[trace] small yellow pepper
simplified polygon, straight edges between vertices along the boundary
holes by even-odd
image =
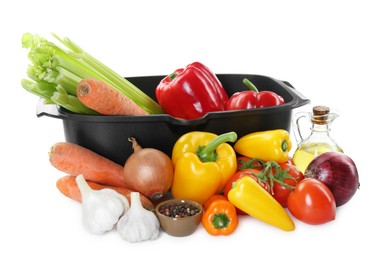
[[[292,146],[290,138],[289,132],[283,129],[277,129],[275,130],[262,131],[251,133],[242,137],[235,143],[234,148],[236,152],[242,155],[252,158],[257,158],[266,161],[275,161],[279,163],[282,163],[287,161],[289,157],[289,152]]]
[[[262,187],[253,179],[248,176],[244,176],[234,183],[234,187],[229,191],[228,196],[229,201],[237,208],[257,219],[286,231],[292,231],[296,228],[294,223],[284,208]]]
[[[173,182],[171,186],[171,191],[174,198],[183,199],[188,199],[196,201],[202,204],[209,198],[223,189],[231,176],[236,172],[237,163],[236,158],[236,154],[232,146],[225,142],[236,142],[237,136],[235,132],[226,133],[219,136],[213,133],[198,131],[193,131],[185,134],[178,139],[173,148],[172,157],[174,168],[174,175]]]

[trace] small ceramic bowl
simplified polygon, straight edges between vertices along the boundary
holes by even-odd
[[[156,208],[156,214],[160,222],[161,227],[163,231],[170,235],[180,237],[187,236],[191,234],[196,230],[200,223],[202,218],[203,207],[198,203],[194,201],[188,200],[173,199],[169,199],[158,204]]]

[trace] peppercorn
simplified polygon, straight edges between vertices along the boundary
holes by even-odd
[[[180,203],[182,204],[176,204],[164,206],[160,208],[159,212],[164,215],[169,217],[182,218],[192,216],[200,212],[200,210],[196,207],[190,204],[184,203]]]

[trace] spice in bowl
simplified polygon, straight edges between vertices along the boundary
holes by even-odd
[[[179,204],[168,205],[164,205],[159,209],[159,213],[165,216],[175,218],[182,218],[192,216],[200,212],[199,208],[191,204],[185,203],[181,203]]]
[[[164,201],[157,205],[156,209],[156,213],[160,222],[162,229],[168,234],[174,236],[187,236],[193,233],[197,228],[201,221],[203,208],[200,204],[194,201],[189,200],[169,199],[171,200]]]

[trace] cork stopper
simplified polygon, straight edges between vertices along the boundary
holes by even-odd
[[[315,106],[314,105],[313,110],[312,122],[316,124],[327,124],[328,122],[328,117],[330,110],[330,108],[326,106]]]

